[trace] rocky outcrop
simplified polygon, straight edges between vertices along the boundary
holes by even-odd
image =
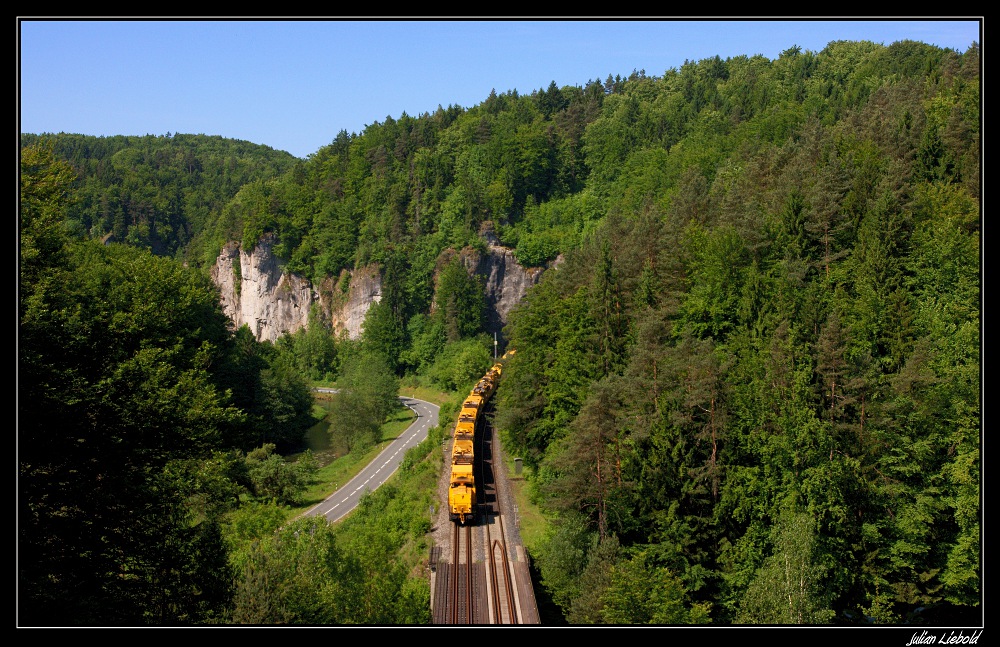
[[[343,270],[335,284],[331,278],[322,285],[320,292],[320,301],[324,316],[330,323],[333,333],[337,336],[345,335],[351,339],[357,339],[361,335],[364,319],[371,305],[381,300],[381,276],[377,266],[369,265],[354,271]]]
[[[229,243],[224,247],[211,271],[212,280],[219,287],[223,311],[237,328],[246,323],[258,340],[274,341],[285,334],[292,333],[307,326],[310,307],[318,300],[324,317],[330,323],[334,333],[356,339],[360,336],[365,315],[372,304],[381,300],[381,280],[377,266],[368,266],[352,272],[344,271],[336,283],[330,280],[318,293],[307,279],[284,271],[272,251],[275,240],[272,236],[265,236],[251,253],[242,252],[238,243]]]
[[[229,243],[224,247],[211,271],[213,281],[219,288],[223,310],[237,328],[246,323],[258,340],[273,340],[307,326],[310,307],[318,301],[323,316],[335,335],[356,339],[361,335],[365,317],[371,305],[381,300],[381,276],[377,266],[371,265],[352,271],[344,270],[336,280],[329,278],[316,291],[307,279],[285,272],[272,250],[275,238],[266,235],[250,253],[242,251],[238,243]],[[483,234],[488,244],[486,254],[468,247],[459,254],[468,272],[483,276],[487,308],[486,331],[502,340],[502,328],[507,322],[509,313],[539,279],[545,268],[525,268],[518,263],[511,249],[501,246],[490,230]],[[456,254],[453,249],[445,254]]]
[[[496,332],[499,338],[503,326],[507,323],[509,313],[522,299],[530,287],[539,281],[544,268],[525,268],[518,263],[512,249],[490,244],[488,253],[481,258],[477,272],[485,277],[485,292],[487,304],[487,332],[492,333]]]
[[[258,340],[274,341],[285,334],[306,326],[310,307],[315,299],[314,292],[309,281],[296,275],[284,272],[271,250],[275,240],[271,237],[266,237],[249,253],[242,251],[237,243],[229,243],[224,247],[211,271],[213,281],[220,288],[222,309],[237,328],[246,324]]]
[[[461,254],[462,261],[468,272],[483,276],[487,310],[485,330],[491,335],[496,334],[499,340],[503,340],[502,327],[507,324],[509,313],[525,295],[530,287],[538,282],[545,268],[524,268],[517,260],[512,249],[502,246],[490,229],[481,233],[488,244],[487,253],[483,254],[470,248],[463,250]]]

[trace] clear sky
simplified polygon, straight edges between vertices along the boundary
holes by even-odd
[[[25,133],[76,133],[99,136],[180,133],[218,135],[267,145],[304,159],[332,141],[340,130],[360,134],[367,125],[406,113],[414,117],[452,104],[468,108],[485,101],[491,90],[528,94],[555,81],[560,87],[642,70],[655,77],[690,60],[760,54],[772,59],[794,45],[817,53],[834,40],[867,40],[887,45],[900,40],[915,40],[963,52],[982,39],[982,17],[873,20],[653,19],[444,19],[266,19],[107,20],[36,18],[19,16],[19,129]]]

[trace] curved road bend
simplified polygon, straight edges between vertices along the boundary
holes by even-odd
[[[400,396],[400,401],[416,413],[417,418],[401,435],[394,440],[368,465],[345,485],[337,490],[321,503],[304,514],[309,515],[324,515],[331,522],[339,520],[356,507],[362,495],[369,491],[373,491],[386,481],[397,469],[407,450],[423,441],[427,438],[428,430],[438,424],[439,407],[429,402],[408,397]],[[317,390],[333,391],[328,389]]]

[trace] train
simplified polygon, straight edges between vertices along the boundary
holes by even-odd
[[[474,442],[479,427],[481,427],[485,407],[495,391],[502,371],[503,363],[515,352],[509,349],[477,383],[466,397],[459,412],[453,429],[450,468],[450,485],[448,491],[448,507],[450,520],[461,525],[475,523],[477,504],[474,468],[475,455]]]

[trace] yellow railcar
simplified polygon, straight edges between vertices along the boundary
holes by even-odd
[[[463,413],[469,413],[476,414],[479,410],[484,400],[482,396],[473,392],[466,397],[463,403],[460,415]]]
[[[455,428],[454,435],[454,440],[464,439],[473,440],[476,428],[477,418],[476,413],[461,413]]]
[[[478,424],[481,418],[482,410],[495,391],[502,371],[502,362],[514,353],[512,349],[483,376],[463,402],[454,428],[450,470],[450,484],[448,498],[449,514],[451,521],[463,524],[475,522],[476,492],[474,473],[474,443]]]
[[[475,421],[460,421],[456,426],[452,451],[452,465],[463,463],[473,464],[474,455],[474,437]]]
[[[472,393],[481,396],[484,400],[488,400],[491,396],[495,388],[495,381],[490,374],[480,380],[474,388]]]
[[[473,475],[473,465],[461,463],[452,465],[448,500],[450,520],[463,524],[474,521],[476,501],[476,490]]]

